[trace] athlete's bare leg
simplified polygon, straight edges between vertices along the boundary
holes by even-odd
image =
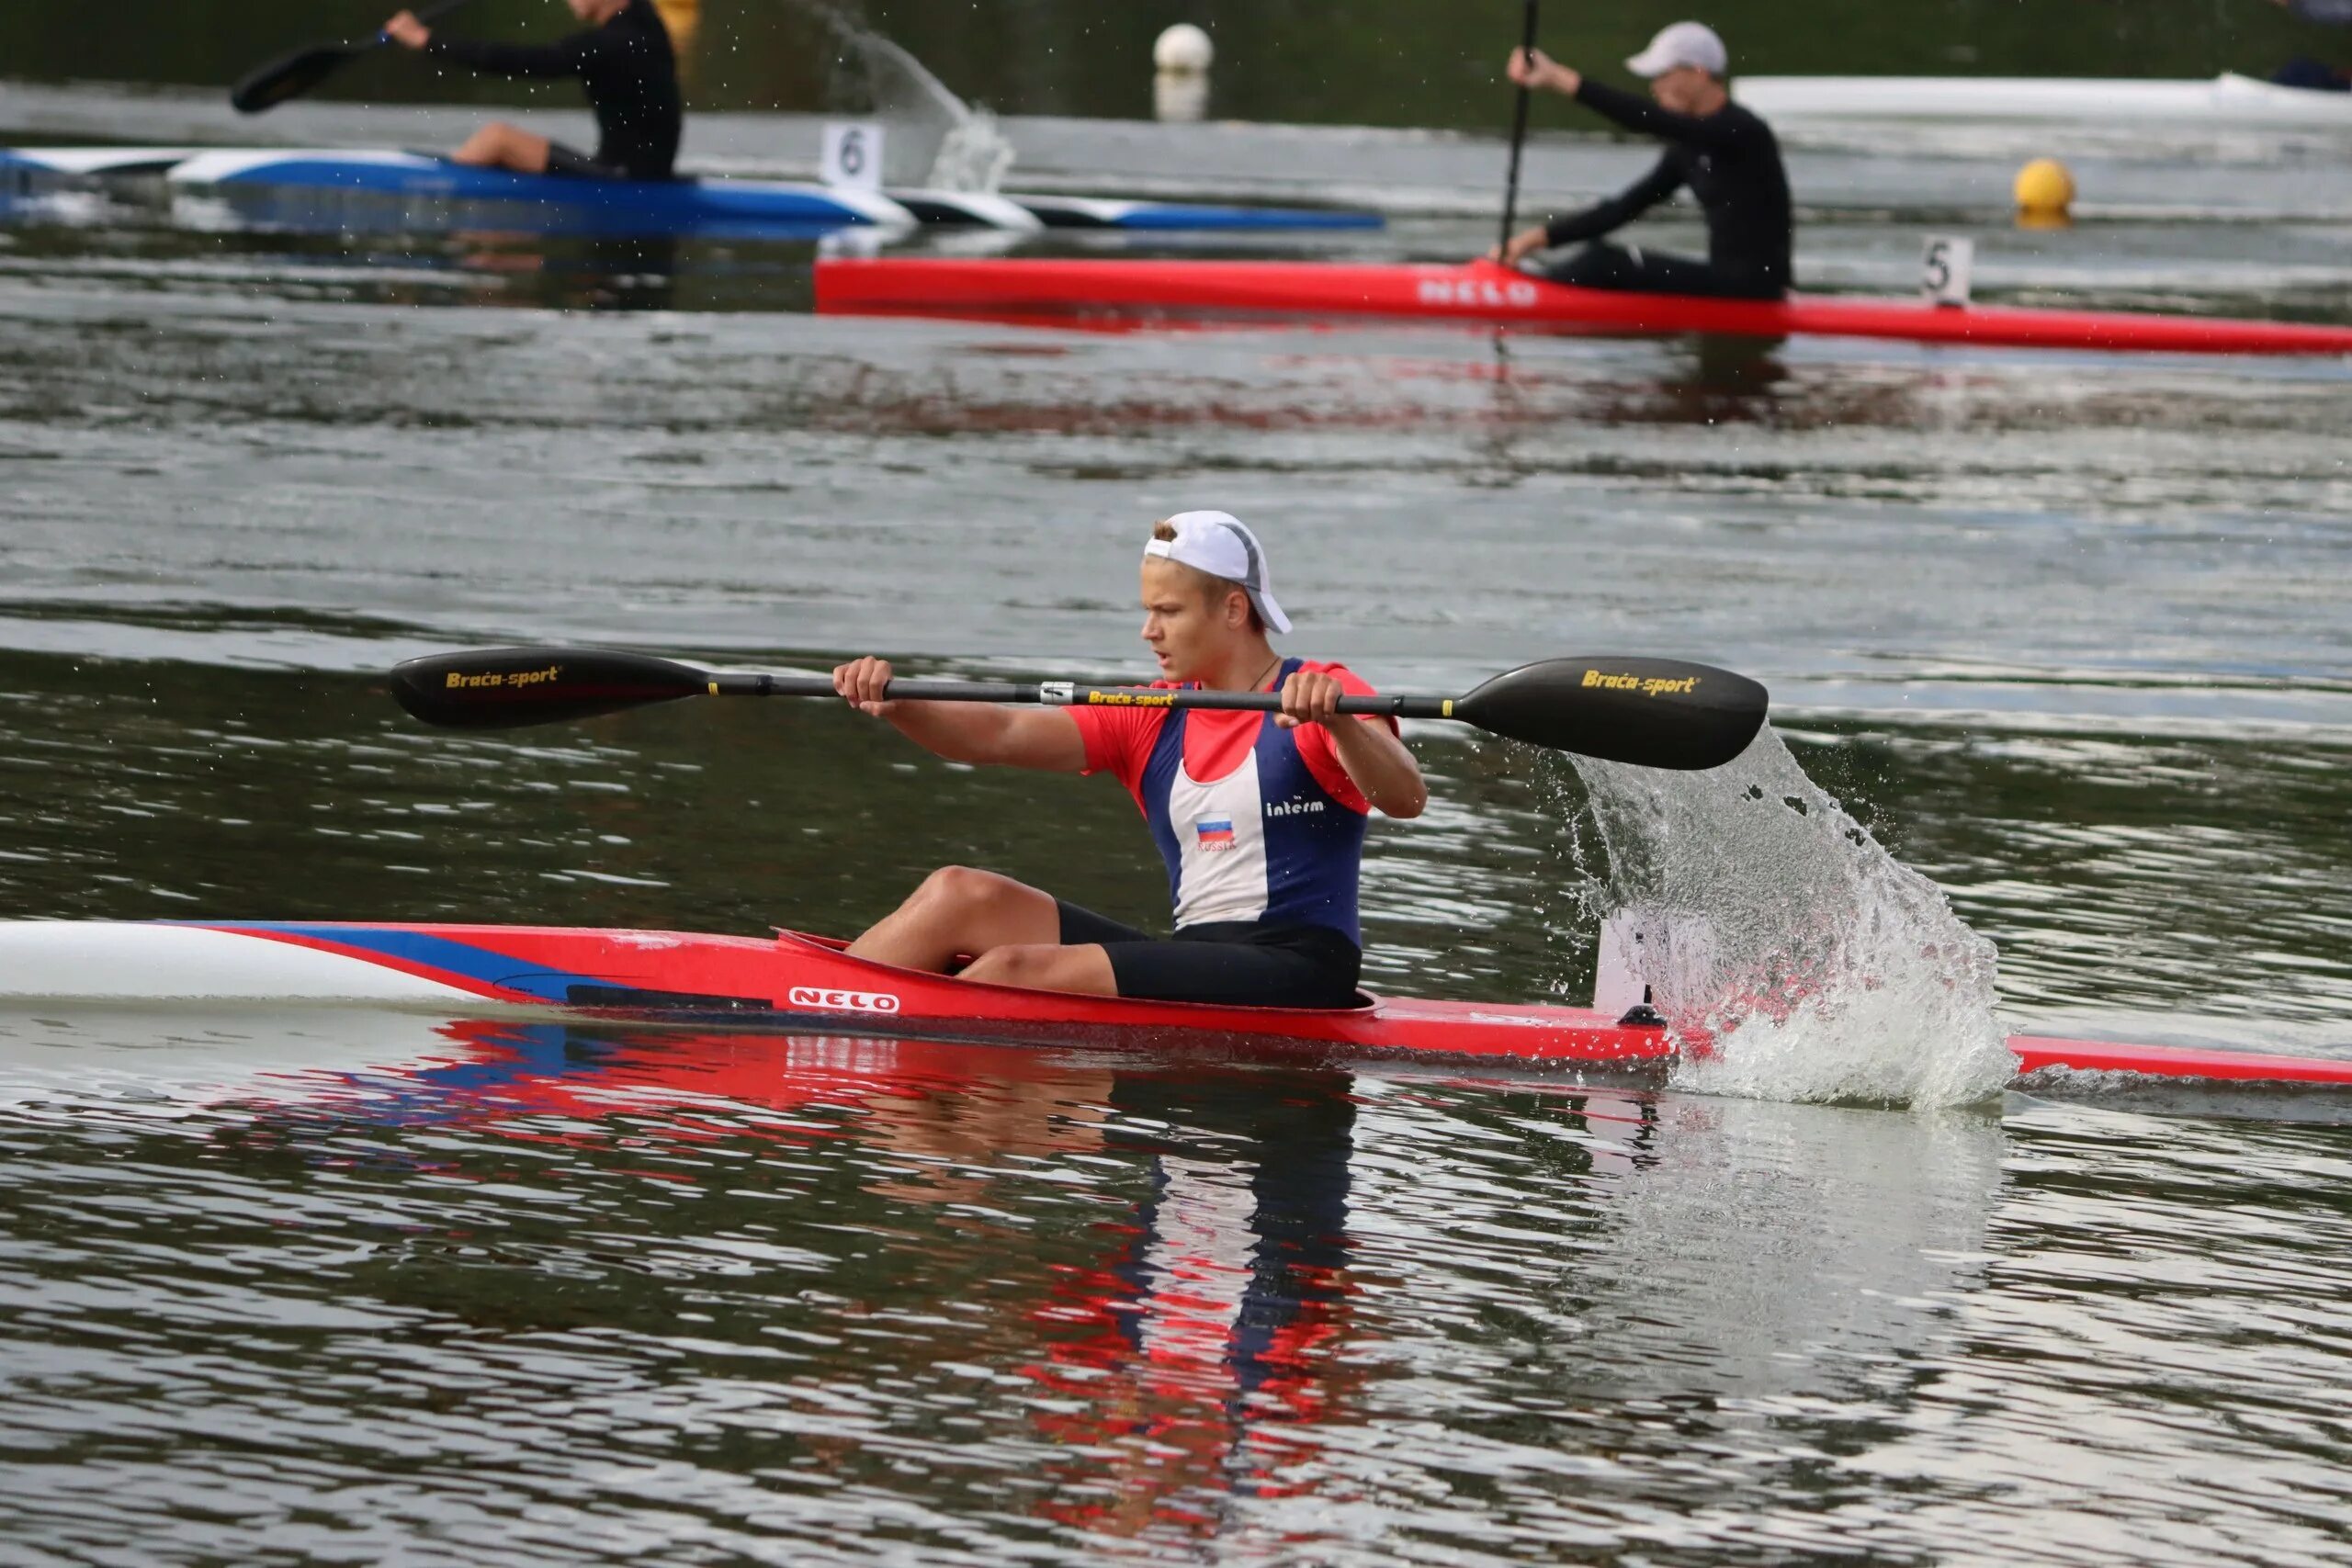
[[[966,979],[1023,988],[1106,996],[1117,996],[1116,977],[1105,948],[1098,944],[1012,945],[990,949],[960,972]]]
[[[1100,995],[1116,995],[1116,983],[1106,952],[1098,944],[1061,946],[1059,908],[1052,896],[1001,874],[952,865],[933,873],[898,909],[861,935],[847,950],[854,956],[921,970],[944,972],[957,955],[971,955],[974,961],[962,972],[966,977],[1001,985]]]
[[[550,150],[548,140],[502,122],[490,122],[479,128],[452,155],[453,161],[469,165],[500,168],[535,174],[546,172]]]

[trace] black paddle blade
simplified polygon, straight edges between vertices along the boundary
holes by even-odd
[[[542,647],[485,649],[413,659],[397,665],[390,673],[391,694],[411,714],[426,724],[453,728],[503,728],[571,720],[705,694],[712,677],[694,666],[640,654],[588,649]]]
[[[1763,725],[1769,696],[1761,684],[1733,671],[1676,660],[1612,657],[1551,660],[1527,665],[1498,675],[1453,705],[1452,716],[1499,735],[1586,756],[1660,769],[1703,770],[1726,763],[1744,750]]]
[[[320,46],[303,50],[255,69],[232,86],[230,96],[232,107],[240,113],[257,114],[305,94],[350,61],[367,52],[373,45]]]

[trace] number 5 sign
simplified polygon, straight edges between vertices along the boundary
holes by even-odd
[[[1964,307],[1969,303],[1973,265],[1973,240],[1951,236],[1931,236],[1927,240],[1923,257],[1922,293],[1929,301],[1941,306]]]
[[[836,121],[825,123],[819,176],[827,186],[875,191],[880,187],[884,134],[883,126],[870,121],[849,122]]]

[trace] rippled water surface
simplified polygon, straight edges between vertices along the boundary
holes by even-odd
[[[1149,520],[1186,506],[1228,506],[1266,535],[1303,652],[1340,656],[1385,688],[1455,693],[1526,659],[1612,649],[1705,659],[1764,680],[1792,757],[1995,949],[2006,1025],[2352,1056],[2352,491],[2344,365],[1373,332],[1097,333],[810,316],[808,243],[624,244],[458,227],[290,232],[113,190],[0,201],[0,917],[454,919],[728,930],[857,928],[944,861],[995,865],[1126,919],[1161,919],[1165,884],[1115,786],[950,767],[826,705],[695,702],[544,731],[426,733],[390,707],[381,671],[400,657],[486,641],[582,639],[806,670],[870,649],[926,671],[1135,675],[1134,558]],[[1960,1111],[1789,1103],[1805,1085],[1751,1074],[1738,1095],[1361,1062],[1314,1066],[399,1013],[0,1009],[0,1559],[34,1563],[632,1562],[2338,1563],[2352,1541],[2352,1315],[2344,1305],[2352,1103],[2338,1096],[2041,1080]],[[2035,300],[2346,319],[2347,165],[2325,144],[2167,133],[2089,148],[2082,226],[2026,235],[2004,216],[2013,141],[1794,137],[1807,278],[1828,288],[1907,288],[1926,225],[1978,232],[1980,288]],[[1593,982],[1594,786],[1562,762],[1434,726],[1411,733],[1437,797],[1426,818],[1374,829],[1365,877],[1369,984],[1438,996],[1582,1000]],[[1394,257],[1483,245],[1496,147],[1463,138],[1013,121],[1044,182],[1348,196],[1396,214],[1387,234],[1305,248]],[[0,94],[11,140],[263,135],[197,99],[12,82]],[[446,141],[458,111],[303,105],[268,136],[374,144]],[[791,168],[814,122],[746,116],[696,131],[714,167]],[[1624,178],[1634,149],[1555,137],[1531,160],[1531,186],[1565,199]],[[1882,1008],[1859,1053],[1957,1053],[1946,1026]],[[1767,836],[1707,846],[1763,907]]]

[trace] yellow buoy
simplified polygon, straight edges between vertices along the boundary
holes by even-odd
[[[2064,164],[2052,158],[2038,158],[2027,164],[2017,175],[2013,187],[2019,224],[2030,227],[2058,226],[2070,222],[2070,209],[2076,192],[2074,178]]]

